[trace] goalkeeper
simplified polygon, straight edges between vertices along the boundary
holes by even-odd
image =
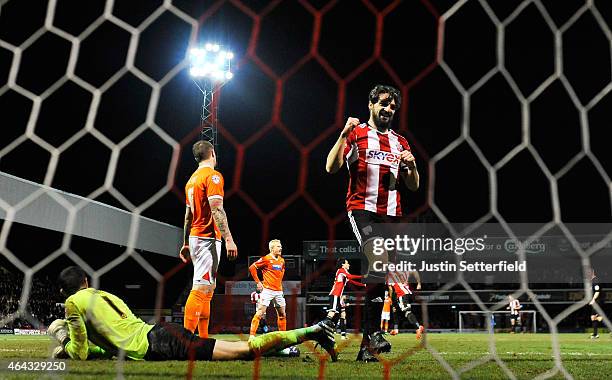
[[[63,270],[59,276],[61,291],[67,298],[65,302],[66,320],[57,319],[49,326],[48,333],[61,344],[52,352],[55,358],[69,358],[77,360],[85,360],[89,358],[119,356],[122,350],[126,357],[133,360],[246,360],[281,350],[308,340],[315,340],[329,353],[333,361],[337,360],[334,337],[335,326],[327,320],[309,327],[287,331],[279,331],[262,335],[248,342],[244,341],[229,342],[210,338],[199,338],[180,325],[168,323],[150,325],[135,316],[124,302],[116,296],[107,292],[89,287],[87,276],[83,269],[76,266],[72,266]]]

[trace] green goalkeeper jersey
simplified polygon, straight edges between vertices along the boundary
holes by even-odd
[[[72,359],[83,360],[87,359],[90,347],[89,341],[102,348],[108,354],[118,354],[119,350],[124,350],[126,357],[135,360],[143,360],[149,346],[147,334],[154,326],[146,323],[134,315],[128,307],[119,297],[104,291],[90,288],[80,290],[68,298],[65,303],[66,317],[70,337],[70,341],[64,348]]]

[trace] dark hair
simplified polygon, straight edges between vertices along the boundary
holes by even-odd
[[[337,269],[341,268],[344,263],[346,262],[344,261],[348,261],[347,259],[343,257],[338,259],[336,265]]]
[[[58,277],[58,281],[60,286],[60,290],[67,298],[78,291],[86,280],[87,276],[86,272],[81,268],[77,266],[71,266],[66,268],[60,273]]]
[[[395,102],[398,110],[401,106],[401,102],[402,100],[400,91],[394,87],[386,85],[377,84],[369,93],[369,99],[370,103],[374,104],[378,103],[380,94],[389,94]]]
[[[203,140],[195,142],[192,148],[192,151],[195,159],[198,163],[211,157],[212,153],[214,149],[213,145],[210,142]]]

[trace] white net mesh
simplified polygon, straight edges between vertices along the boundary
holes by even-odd
[[[201,21],[223,5],[222,1],[208,9],[199,21],[169,0],[161,2],[139,20],[128,23],[114,14],[120,2],[111,0],[104,1],[103,12],[76,34],[56,25],[60,0],[49,0],[46,6],[42,25],[16,44],[0,39],[0,50],[10,55],[6,78],[0,89],[0,97],[15,93],[32,103],[24,132],[17,132],[15,138],[0,146],[0,163],[25,144],[33,144],[50,156],[40,187],[26,194],[0,193],[0,206],[4,220],[0,234],[0,253],[24,275],[18,312],[0,318],[0,327],[18,317],[38,322],[26,309],[31,294],[33,276],[52,261],[63,255],[82,267],[92,276],[94,286],[98,285],[100,278],[130,257],[159,284],[164,276],[140,253],[142,232],[150,222],[141,215],[168,193],[175,190],[175,178],[182,142],[155,123],[162,89],[188,67],[186,56],[180,57],[174,65],[159,75],[147,74],[136,65],[144,31],[163,17],[171,17],[186,25],[190,44],[195,44]],[[574,168],[585,161],[592,165],[607,187],[612,203],[612,182],[604,165],[592,148],[590,112],[604,100],[612,88],[609,74],[602,86],[591,86],[589,95],[575,89],[579,79],[568,77],[564,69],[564,42],[575,26],[585,20],[599,29],[600,37],[612,42],[612,33],[597,3],[589,0],[573,10],[563,23],[554,22],[545,0],[522,1],[502,18],[492,8],[491,2],[480,0],[459,0],[440,15],[437,56],[435,60],[461,97],[461,127],[459,136],[430,158],[428,164],[429,182],[428,195],[429,205],[441,221],[449,222],[444,209],[437,204],[436,167],[462,146],[470,150],[487,173],[489,199],[487,211],[467,229],[475,229],[491,219],[499,222],[510,236],[516,237],[499,209],[499,173],[517,156],[527,153],[545,176],[550,192],[552,216],[526,242],[534,241],[554,227],[559,228],[580,255],[585,273],[590,266],[590,256],[612,241],[612,231],[597,244],[584,250],[563,221],[559,182]],[[121,254],[96,270],[71,249],[71,241],[84,229],[78,222],[91,201],[105,193],[111,194],[123,207],[131,212]],[[520,111],[520,141],[493,161],[474,137],[472,129],[473,101],[487,84],[493,80],[505,82],[518,102]],[[534,132],[532,124],[534,106],[551,86],[561,86],[579,114],[579,148],[570,159],[551,170],[551,163],[545,161],[533,140]],[[115,181],[122,154],[126,147],[147,133],[155,134],[171,152],[164,184],[141,201],[135,201],[116,188]],[[445,28],[468,7],[475,7],[488,18],[494,34],[495,54],[490,66],[475,74],[459,75],[462,69],[446,59],[445,48],[450,37]],[[554,43],[552,70],[534,85],[524,85],[523,73],[509,70],[507,63],[512,54],[506,44],[508,31],[528,13],[542,18]],[[51,188],[62,156],[81,140],[93,138],[110,152],[103,183],[87,192],[86,198],[76,200]],[[37,201],[55,205],[48,219],[60,224],[63,237],[60,246],[35,265],[27,265],[7,244],[13,226]],[[128,76],[133,76],[146,87],[148,105],[144,117],[133,130],[112,138],[99,130],[96,121],[103,97],[110,92],[115,96],[113,87]],[[44,104],[69,82],[92,99],[85,113],[85,120],[66,141],[54,144],[40,137],[36,130]],[[79,76],[78,62],[80,52],[89,37],[103,28],[111,28],[130,35],[124,60],[98,84]],[[63,76],[47,79],[44,88],[32,89],[22,84],[19,74],[29,47],[51,38],[69,48]],[[529,287],[527,274],[522,274],[520,289],[513,295],[530,297],[550,328],[555,366],[536,378],[548,378],[560,373],[567,378],[573,378],[564,367],[557,337],[557,324],[587,303],[591,296],[590,283],[584,282],[585,298],[554,316],[550,315]],[[497,353],[495,338],[489,338],[489,352],[481,358],[460,368],[453,368],[433,345],[424,346],[453,378],[490,361],[496,362],[508,378],[517,378]],[[457,285],[466,288],[481,311],[496,311],[506,306],[505,301],[488,308],[462,277],[436,291],[441,294]],[[259,32],[260,20],[272,11],[279,2],[266,6],[257,13],[240,2],[229,2],[256,21],[254,30]],[[303,194],[307,205],[318,206],[316,200],[305,191],[303,178],[299,190],[285,201],[285,207]],[[329,64],[316,50],[298,62],[301,66],[311,59],[328,70]],[[334,4],[318,9],[304,1],[301,7],[318,17],[333,9]],[[301,144],[292,137],[289,141],[308,154],[323,140],[317,137],[313,144]],[[246,193],[237,192],[259,217],[264,214]],[[318,209],[332,230],[341,219]],[[249,44],[248,58],[264,67],[256,54],[256,45]],[[338,85],[344,97],[346,82],[331,68],[333,81],[343,82]],[[0,2],[0,17],[15,0]],[[403,90],[412,89],[418,80],[401,83]],[[321,26],[318,18],[317,33],[313,33],[313,45],[317,45]],[[377,56],[358,68],[363,71],[372,61],[381,59],[379,50]],[[327,136],[338,129],[334,125],[320,133]],[[290,75],[282,77],[272,74],[277,83],[284,83]],[[167,255],[176,254],[166,246],[160,249]],[[606,325],[612,329],[609,318],[601,310]],[[282,85],[276,91],[277,99],[282,99]],[[388,7],[390,13],[400,2],[395,2]],[[92,237],[86,227],[81,236]],[[519,257],[525,259],[525,250],[518,250]],[[261,135],[244,143],[249,146]],[[349,74],[348,83],[358,74]],[[342,116],[343,99],[338,114]],[[292,135],[281,127],[277,128],[284,133]],[[367,2],[377,15],[376,7]],[[273,112],[278,118],[277,106]]]
[[[87,271],[92,278],[93,286],[99,286],[99,278],[130,257],[160,285],[164,277],[135,249],[175,256],[182,233],[180,229],[141,217],[143,212],[172,189],[181,145],[154,122],[161,88],[189,64],[184,57],[159,80],[154,80],[134,65],[141,33],[164,13],[172,13],[191,27],[191,42],[195,39],[198,28],[197,21],[166,1],[135,27],[113,15],[114,1],[105,2],[104,11],[78,35],[73,35],[55,25],[58,0],[50,0],[47,5],[43,25],[17,46],[0,39],[0,47],[13,53],[6,83],[0,89],[0,97],[11,90],[30,100],[32,104],[25,132],[1,148],[0,161],[26,141],[34,143],[51,155],[42,186],[7,175],[2,176],[2,192],[0,196],[1,214],[4,220],[0,237],[0,251],[24,276],[18,312],[0,317],[0,325],[4,325],[19,317],[28,320],[35,326],[44,326],[27,309],[32,287],[32,277],[41,269],[63,254]],[[170,147],[172,153],[164,185],[140,204],[135,204],[118,190],[114,184],[121,151],[146,131],[151,131]],[[95,123],[101,100],[105,93],[129,72],[151,88],[145,121],[117,143],[112,141],[96,127]],[[92,137],[111,151],[110,158],[103,184],[83,197],[76,196],[51,188],[61,155],[66,153],[79,140]],[[44,140],[35,132],[43,104],[68,82],[75,84],[91,95],[91,101],[84,124],[63,142],[55,146]],[[105,23],[110,23],[130,34],[126,57],[120,68],[106,80],[96,86],[81,78],[76,72],[80,49],[89,36]],[[51,34],[71,44],[65,73],[37,93],[21,85],[18,79],[24,52],[42,38]],[[62,232],[64,237],[60,247],[31,268],[9,249],[7,243],[14,222],[31,225]],[[71,249],[71,242],[75,235],[116,244],[125,247],[123,253],[100,268],[94,269],[78,254]],[[130,213],[92,201],[107,191]],[[0,13],[8,6],[4,0],[0,5]]]
[[[461,135],[428,161],[432,179],[429,194],[432,209],[443,222],[450,223],[443,211],[436,205],[435,196],[436,192],[435,181],[436,164],[463,143],[467,143],[487,172],[489,179],[490,205],[489,212],[474,223],[476,227],[492,218],[500,223],[511,237],[520,240],[508,226],[504,218],[498,210],[498,172],[522,151],[527,150],[535,160],[550,184],[553,218],[524,242],[528,244],[539,238],[553,227],[558,226],[582,258],[585,278],[590,267],[589,257],[607,244],[612,238],[612,232],[598,243],[585,251],[562,220],[558,181],[579,162],[584,159],[590,160],[605,183],[611,186],[610,178],[600,162],[590,148],[588,112],[609,93],[612,83],[608,83],[590,99],[580,100],[563,70],[563,35],[582,17],[592,16],[601,30],[610,42],[611,36],[609,27],[592,1],[587,1],[562,25],[555,24],[548,11],[541,1],[524,1],[504,19],[500,19],[486,1],[477,2],[495,26],[497,52],[495,65],[471,86],[466,87],[457,77],[453,69],[445,60],[443,56],[439,56],[440,65],[462,96],[463,117]],[[471,100],[474,94],[494,76],[498,74],[502,75],[521,104],[521,142],[496,162],[490,162],[470,134],[470,120]],[[544,91],[556,81],[560,81],[580,115],[581,146],[580,152],[559,169],[555,171],[551,171],[532,143],[531,109],[533,104]],[[544,20],[554,37],[554,71],[539,84],[532,92],[524,93],[506,66],[507,53],[505,33],[528,7],[534,7]],[[558,338],[557,324],[590,301],[592,294],[589,282],[585,282],[585,298],[552,318],[529,287],[527,273],[521,273],[521,288],[514,296],[528,295],[550,328],[555,367],[535,378],[548,378],[560,373],[566,378],[572,378],[569,372],[564,368]],[[500,358],[495,348],[495,340],[492,334],[489,339],[490,353],[477,363],[471,363],[458,371],[451,370],[447,363],[442,364],[455,378],[478,365],[494,360],[509,378],[517,377]],[[482,311],[494,311],[505,307],[508,302],[502,301],[488,309],[468,284],[461,277],[457,282],[471,292],[475,302]],[[441,18],[445,24],[456,15],[468,1],[458,1]],[[434,348],[428,345],[428,349],[441,363],[445,359]],[[525,250],[519,248],[518,255],[521,260],[525,259]],[[456,284],[447,284],[439,293],[450,288]],[[610,328],[610,320],[604,315],[605,324]]]

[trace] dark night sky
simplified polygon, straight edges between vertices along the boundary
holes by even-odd
[[[452,222],[474,222],[490,212],[491,187],[483,160],[494,166],[513,150],[512,158],[493,174],[497,182],[497,209],[505,221],[543,223],[553,219],[553,191],[558,191],[561,219],[566,222],[610,222],[612,210],[609,177],[612,173],[612,155],[609,147],[612,95],[603,92],[611,82],[610,34],[612,10],[609,0],[594,1],[595,7],[583,9],[584,1],[541,0],[542,7],[513,0],[487,2],[487,8],[472,0],[455,10],[453,0],[359,1],[240,1],[172,1],[177,10],[201,23],[199,39],[215,38],[235,52],[238,64],[233,78],[222,90],[219,113],[221,170],[225,175],[229,222],[243,256],[259,254],[268,238],[282,238],[288,253],[300,253],[302,240],[337,238],[353,239],[343,214],[347,180],[345,171],[330,177],[324,171],[325,158],[347,116],[367,119],[367,93],[375,83],[389,83],[401,88],[405,100],[394,124],[414,148],[422,177],[422,188],[415,194],[404,191],[404,207],[410,211],[410,219],[437,220],[430,201]],[[144,123],[153,89],[133,72],[126,72],[102,93],[93,124],[98,133],[87,133],[65,149],[61,146],[84,126],[95,96],[71,79],[43,100],[33,132],[52,147],[62,148],[56,172],[48,185],[86,197],[104,184],[112,152],[106,144],[119,144]],[[121,149],[113,186],[133,204],[140,205],[165,186],[172,159],[172,148],[160,136],[160,130],[182,146],[173,188],[146,209],[143,215],[181,227],[184,210],[182,187],[195,167],[189,148],[198,137],[200,96],[185,69],[163,82],[154,118],[155,128],[146,128]],[[131,28],[138,28],[140,40],[133,60],[138,71],[157,83],[185,57],[192,25],[167,9],[145,27],[138,26],[160,7],[162,1],[116,0],[113,15],[121,22],[104,21],[81,41],[74,74],[97,89],[127,65]],[[8,152],[1,151],[24,132],[34,105],[31,100],[6,86],[14,52],[0,47],[0,110],[3,137],[0,141],[0,170],[37,182],[44,182],[51,154],[30,138]],[[38,96],[64,76],[70,57],[71,42],[48,31],[23,51],[16,84]],[[11,1],[0,7],[0,40],[18,47],[43,25],[48,1]],[[104,12],[104,0],[58,0],[53,26],[78,37]],[[127,208],[106,190],[95,199],[122,208]],[[576,157],[580,158],[552,185],[544,170],[555,175]],[[122,253],[115,247],[96,247],[107,254],[100,265]],[[499,25],[510,16],[502,37],[501,57],[497,57]],[[556,56],[553,27],[562,29],[560,54]],[[27,233],[28,228],[15,227],[10,240]],[[469,133],[450,151],[444,150],[462,135],[462,128]],[[436,181],[432,183],[429,166],[433,161]],[[513,151],[522,141],[530,141],[524,149]],[[555,57],[559,58],[559,75],[555,76]],[[75,239],[71,247],[77,251],[81,239]],[[172,264],[159,262],[161,272]]]

